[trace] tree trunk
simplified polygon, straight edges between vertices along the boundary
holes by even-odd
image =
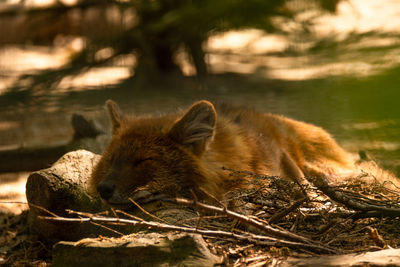
[[[100,157],[97,155],[84,150],[79,150],[73,152],[67,153],[50,168],[34,172],[28,177],[26,188],[26,196],[30,207],[28,219],[29,225],[31,230],[39,235],[42,239],[51,243],[61,240],[76,240],[88,236],[94,232],[93,226],[84,224],[56,223],[39,219],[38,216],[49,216],[49,213],[43,210],[49,211],[58,215],[68,216],[66,209],[71,209],[89,212],[97,212],[107,209],[107,205],[103,204],[99,197],[90,195],[87,190],[90,177],[94,166]]]
[[[205,54],[202,46],[204,41],[202,38],[194,37],[192,38],[187,40],[186,42],[186,46],[187,46],[193,61],[193,63],[196,69],[197,75],[198,78],[203,81],[207,77],[208,73],[208,69],[207,64],[205,60]]]

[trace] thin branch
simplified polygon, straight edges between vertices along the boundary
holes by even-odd
[[[386,243],[382,237],[378,232],[377,229],[373,228],[374,227],[367,226],[366,228],[367,232],[376,245],[381,248],[385,248],[387,246]]]
[[[141,218],[128,213],[121,210],[116,210],[116,213],[120,213],[132,219],[140,221],[145,221]],[[120,216],[116,216],[114,217],[118,217]]]
[[[181,205],[196,206],[195,207],[209,211],[216,212],[220,214],[224,214],[231,218],[235,219],[245,224],[253,226],[262,231],[270,235],[291,240],[298,242],[303,242],[309,244],[316,244],[316,242],[306,238],[284,230],[280,230],[272,227],[249,217],[226,209],[217,207],[202,203],[192,201],[187,199],[179,198],[178,198],[168,200]]]
[[[211,220],[224,218],[228,217],[225,215],[215,215],[211,216],[202,216],[202,219],[207,220]],[[179,223],[189,222],[191,221],[195,221],[199,219],[199,217],[194,217],[192,218],[186,218],[179,221]]]
[[[337,254],[336,250],[321,245],[298,242],[288,241],[270,237],[252,234],[248,233],[249,234],[242,235],[224,231],[203,230],[190,227],[184,227],[149,221],[141,221],[116,218],[109,218],[93,216],[85,218],[48,217],[44,216],[40,216],[37,218],[51,221],[74,222],[90,222],[119,224],[137,226],[142,226],[155,229],[170,231],[177,231],[216,237],[231,238],[252,243],[259,245],[272,246],[285,246],[295,248],[301,248],[320,252]]]
[[[203,216],[203,214],[199,212],[197,212],[198,215],[198,219],[196,223],[196,228],[197,230],[200,226],[201,221]],[[190,189],[190,191],[193,197],[193,200],[196,204],[198,201],[198,199],[196,195],[192,189]]]
[[[152,218],[160,221],[165,223],[166,221],[154,215],[153,215],[147,211],[131,198],[129,198],[129,202],[130,201],[144,213]]]
[[[330,198],[335,201],[342,204],[351,209],[359,211],[368,212],[379,212],[383,216],[392,217],[396,217],[400,216],[400,207],[392,208],[381,204],[383,202],[375,201],[364,196],[356,197],[354,193],[350,194],[354,196],[352,196],[334,187],[330,186],[324,178],[320,177],[307,177],[307,179],[311,180],[315,186]],[[377,204],[370,204],[375,203]]]
[[[268,220],[270,224],[271,223],[275,223],[280,220],[287,215],[301,206],[307,198],[305,197],[298,200],[290,206],[281,210],[277,212]]]
[[[52,216],[56,217],[60,217],[60,216],[40,206],[36,205],[32,203],[29,203],[29,206],[32,207],[33,207],[42,211]]]
[[[205,190],[204,188],[200,187],[199,188],[200,192],[201,191],[211,199],[212,199],[222,207],[225,209],[227,208],[225,204],[224,204],[214,196]]]
[[[90,223],[94,225],[107,230],[116,234],[120,236],[124,236],[124,234],[111,228],[96,222],[92,221]]]

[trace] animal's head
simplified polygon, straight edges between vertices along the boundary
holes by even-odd
[[[159,117],[127,117],[123,115],[115,102],[108,100],[106,105],[112,125],[113,136],[94,172],[92,178],[92,187],[96,188],[101,197],[111,205],[120,208],[127,208],[132,205],[130,198],[136,201],[147,202],[160,197],[169,196],[186,195],[190,189],[203,184],[206,178],[205,172],[201,162],[201,157],[214,136],[216,121],[216,113],[213,105],[207,101],[198,101],[182,114]]]

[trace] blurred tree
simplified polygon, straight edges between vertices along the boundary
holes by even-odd
[[[53,5],[37,8],[8,8],[0,12],[0,20],[23,14],[23,18],[13,22],[19,24],[20,30],[4,27],[0,32],[0,42],[24,42],[28,40],[35,43],[52,41],[58,34],[85,36],[87,41],[85,49],[71,61],[74,65],[85,66],[107,62],[120,55],[134,52],[139,58],[136,71],[143,72],[151,75],[159,73],[168,73],[179,69],[174,61],[174,57],[178,50],[184,48],[189,55],[199,77],[204,77],[208,73],[203,46],[210,34],[233,29],[250,28],[262,29],[268,31],[277,31],[280,26],[273,23],[271,18],[278,16],[289,18],[294,18],[295,14],[306,7],[317,8],[321,10],[334,11],[339,0],[196,0],[79,0],[73,4],[65,4],[60,0],[55,0]],[[108,57],[99,59],[95,53],[105,48],[112,48],[113,53]]]

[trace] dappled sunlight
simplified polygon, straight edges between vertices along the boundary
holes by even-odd
[[[207,45],[207,50],[212,53],[224,53],[228,52],[240,54],[247,54],[251,55],[258,54],[262,54],[280,52],[284,52],[287,46],[288,39],[284,36],[273,34],[267,34],[260,30],[250,29],[252,30],[231,31],[213,36],[208,40]]]
[[[250,29],[221,33],[211,36],[204,46],[208,54],[206,59],[212,73],[224,73],[228,72],[244,74],[254,74],[262,78],[289,80],[303,80],[336,76],[356,76],[363,77],[375,74],[400,64],[400,37],[396,35],[400,30],[400,2],[392,0],[381,1],[377,0],[366,1],[358,0],[350,0],[339,3],[337,14],[326,14],[313,18],[312,35],[308,36],[299,36],[295,31],[289,35],[277,34],[268,34],[260,30]],[[39,70],[59,68],[69,61],[72,55],[82,50],[83,45],[81,39],[77,38],[72,42],[56,46],[55,48],[33,47],[20,48],[11,46],[0,49],[0,69],[5,76],[0,77],[0,93],[6,91],[17,81],[17,77],[23,73],[32,73]],[[117,83],[134,74],[131,70],[136,63],[116,67],[94,68],[78,75],[65,77],[60,84],[60,89],[100,86]],[[195,70],[188,57],[184,52],[179,52],[175,59],[184,75],[190,76],[195,75]],[[111,56],[114,51],[110,48],[103,48],[96,53],[96,60],[101,60]],[[322,48],[311,53],[307,50],[318,44],[321,40],[327,43],[328,50]],[[46,4],[42,1],[35,0],[27,3],[35,5]],[[312,17],[312,14],[305,14],[298,17]],[[329,46],[339,46],[331,50]]]
[[[8,46],[0,48],[0,71],[2,75],[0,78],[0,94],[5,92],[17,81],[19,76],[24,74],[35,73],[41,70],[60,68],[67,63],[71,55],[70,50],[62,48],[34,47],[34,46],[23,48],[15,46]]]
[[[242,56],[234,55],[230,55],[210,54],[208,58],[208,62],[210,66],[211,71],[216,74],[221,73],[230,72],[244,74],[251,74],[256,71],[257,65],[253,62],[247,57],[243,58]]]
[[[56,44],[55,48],[33,46],[23,48],[15,46],[7,46],[0,49],[0,69],[5,76],[0,76],[0,93],[5,92],[17,81],[19,76],[25,74],[33,74],[43,70],[56,69],[60,68],[67,64],[73,55],[82,50],[84,45],[82,38],[74,38],[70,40],[61,40],[59,38],[55,40]],[[115,66],[105,67],[94,67],[84,71],[80,74],[67,76],[62,79],[59,85],[60,91],[69,90],[86,90],[86,87],[92,87],[116,84],[122,80],[128,78],[133,75],[132,67],[136,64],[136,57],[132,55],[127,55],[122,58],[117,58],[113,62]],[[95,56],[98,61],[106,59],[112,55],[113,51],[109,48],[105,48],[98,51]],[[28,87],[30,83],[28,79],[26,83]]]
[[[5,173],[0,175],[0,212],[12,213],[17,214],[21,213],[23,211],[28,209],[28,205],[22,204],[27,202],[25,194],[25,186],[29,173]],[[7,203],[1,203],[3,202],[9,202]],[[21,201],[23,203],[17,203]]]
[[[372,36],[366,37],[362,39],[355,43],[348,44],[346,48],[354,50],[360,49],[367,48],[386,48],[392,46],[400,46],[400,39],[397,37],[385,36],[387,37],[376,37]]]
[[[233,72],[245,74],[256,74],[262,77],[286,80],[303,80],[335,76],[356,76],[363,77],[375,74],[400,64],[400,37],[396,34],[400,34],[400,2],[391,0],[382,1],[378,0],[368,1],[354,0],[340,2],[337,14],[327,14],[313,18],[312,36],[298,36],[295,30],[292,35],[286,36],[274,34],[269,34],[256,30],[232,31],[216,35],[210,38],[207,44],[207,49],[210,53],[209,60],[212,71],[216,73]],[[307,51],[320,41],[326,39],[327,50],[322,48],[311,53]],[[286,28],[297,28],[291,22]],[[300,14],[299,17],[310,16],[313,14]],[[332,51],[331,46],[339,46]],[[375,49],[375,51],[368,51],[368,49]]]
[[[340,142],[348,151],[351,151],[357,154],[360,151],[366,152],[368,157],[386,165],[388,169],[395,170],[398,174],[400,163],[398,157],[400,150],[400,144],[398,134],[399,124],[398,120],[392,119],[382,119],[384,120],[368,121],[362,121],[342,124],[342,129],[354,138],[345,139]],[[353,137],[357,135],[357,139]]]
[[[39,6],[41,6],[49,5],[55,2],[52,0],[26,0],[26,4],[28,5]]]
[[[209,60],[213,73],[234,72],[244,74],[254,74],[272,79],[289,80],[303,80],[327,77],[332,76],[350,75],[357,76],[366,76],[376,74],[385,69],[390,64],[380,64],[376,66],[372,63],[360,61],[350,60],[342,62],[318,62],[312,61],[313,57],[306,56],[288,57],[264,56],[248,56],[244,57],[239,55],[227,54],[217,54],[209,56]]]
[[[70,56],[69,52],[64,49],[41,47],[35,47],[35,46],[23,48],[17,47],[12,46],[0,48],[0,69],[6,72],[27,72],[35,70],[41,70],[51,68],[58,68],[66,63]]]
[[[388,151],[396,151],[400,149],[400,143],[398,142],[377,141],[365,140],[364,141],[360,140],[353,140],[350,142],[342,142],[343,148],[344,146],[347,150],[356,152],[362,150],[367,151],[372,150],[376,150],[383,151],[381,150]]]
[[[340,76],[344,75],[361,76],[366,76],[377,73],[377,70],[370,64],[363,62],[358,62],[351,61],[347,62],[339,62],[316,65],[298,67],[286,68],[277,68],[267,69],[265,74],[271,78],[286,80],[304,80],[321,78],[329,76]]]
[[[327,15],[321,16],[315,19],[315,31],[321,35],[325,35],[335,33],[339,33],[344,36],[352,32],[360,33],[373,31],[388,32],[400,32],[400,2],[396,0],[349,0],[340,2],[338,6],[337,14]]]
[[[348,124],[343,124],[342,127],[347,130],[372,130],[384,127],[393,126],[397,124],[394,120],[390,119],[386,119],[388,120],[369,122],[363,122]]]
[[[126,67],[103,67],[101,68],[92,68],[87,71],[75,76],[68,76],[62,79],[59,85],[59,92],[69,91],[74,90],[84,90],[91,89],[89,87],[95,87],[108,85],[112,84],[116,84],[127,78],[131,77],[131,70]]]
[[[70,6],[76,5],[78,2],[78,0],[58,0],[61,2],[65,5]]]
[[[24,5],[28,6],[39,7],[49,6],[53,4],[54,2],[54,0],[25,0],[24,3]],[[22,2],[21,0],[14,0],[11,2],[14,2],[16,4]],[[62,0],[61,2],[63,2]]]

